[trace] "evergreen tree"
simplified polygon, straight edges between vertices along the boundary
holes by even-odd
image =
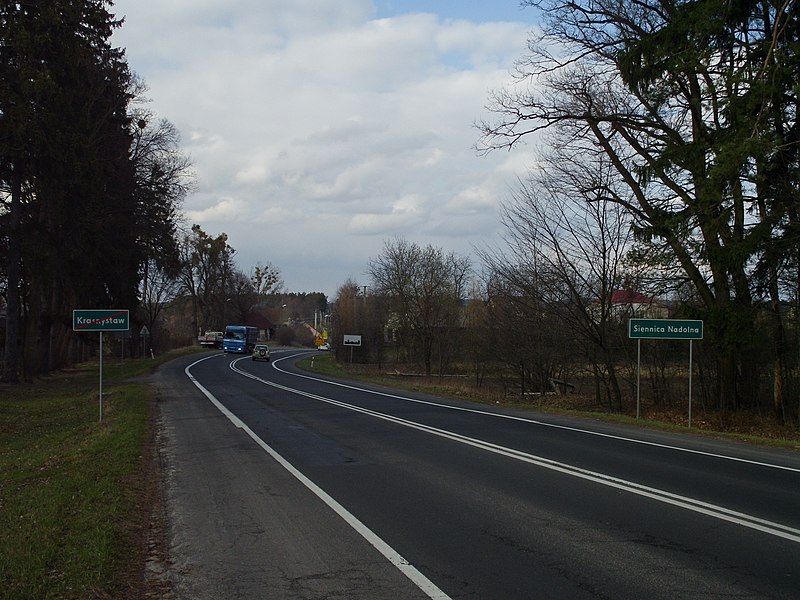
[[[24,370],[30,374],[71,363],[71,310],[81,307],[136,309],[140,283],[147,260],[167,248],[175,255],[175,194],[153,192],[164,179],[155,167],[149,181],[142,179],[133,149],[134,133],[128,111],[134,88],[123,51],[109,45],[113,30],[121,24],[109,11],[109,0],[31,0],[24,3],[0,0],[0,190],[3,203],[1,237],[6,258],[5,289],[8,308],[5,379],[15,381],[19,367],[18,348],[23,348]],[[19,331],[22,343],[13,339]],[[144,184],[154,183],[145,193]]]

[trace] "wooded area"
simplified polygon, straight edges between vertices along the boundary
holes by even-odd
[[[607,410],[620,411],[631,402],[634,358],[625,323],[632,316],[703,319],[707,336],[695,347],[699,399],[713,409],[769,411],[781,422],[798,422],[800,405],[800,130],[797,123],[800,40],[798,0],[737,2],[524,0],[544,17],[516,66],[517,81],[489,97],[493,120],[480,123],[479,151],[518,150],[524,140],[536,141],[530,169],[502,208],[503,239],[476,250],[478,263],[449,251],[394,238],[367,265],[368,286],[349,279],[341,285],[330,317],[337,358],[398,368],[407,364],[427,375],[463,374],[480,386],[492,380],[515,394],[543,394],[579,388]],[[193,185],[190,161],[182,154],[176,127],[144,109],[146,86],[130,71],[123,52],[108,43],[116,22],[108,2],[55,0],[22,3],[0,0],[0,297],[6,313],[2,380],[9,382],[69,365],[85,356],[86,338],[70,329],[73,308],[132,308],[133,322],[164,345],[190,343],[199,331],[246,319],[258,307],[275,324],[329,312],[324,294],[288,297],[278,268],[265,261],[246,274],[235,265],[235,250],[224,233],[215,236],[182,222],[181,204]],[[686,364],[682,346],[670,342],[644,345],[647,396],[655,403],[683,401]],[[343,334],[361,334],[364,344],[355,352],[336,343]]]
[[[224,234],[212,238],[197,226],[186,228],[180,211],[183,199],[193,186],[191,164],[181,151],[177,128],[146,110],[146,85],[129,70],[123,50],[111,46],[108,39],[121,23],[109,12],[110,2],[48,0],[24,3],[4,1],[0,3],[0,286],[4,316],[3,379],[8,383],[70,365],[87,357],[97,343],[94,336],[72,332],[73,308],[130,308],[133,338],[147,330],[150,342],[170,343],[163,323],[165,311],[178,308],[189,314],[190,325],[179,338],[186,344],[201,326],[222,326],[227,318],[246,312],[257,294],[268,294],[281,287],[280,273],[270,265],[257,267],[249,277],[233,266],[234,251]],[[128,338],[129,352],[145,349]]]
[[[123,51],[108,44],[113,30],[120,25],[107,10],[108,2],[4,2],[0,3],[0,195],[2,199],[2,288],[6,311],[3,379],[10,382],[72,363],[80,354],[79,338],[71,333],[71,313],[74,308],[137,307],[144,268],[151,263],[164,268],[176,261],[179,205],[187,189],[188,162],[177,151],[177,132],[167,121],[159,121],[135,103],[145,88],[129,70]]]
[[[714,401],[721,408],[762,406],[769,401],[779,420],[798,408],[798,288],[800,284],[800,139],[797,118],[800,69],[800,18],[796,0],[731,2],[712,0],[693,2],[646,2],[527,0],[523,3],[540,9],[545,17],[541,32],[530,38],[529,53],[517,64],[518,86],[495,93],[491,103],[498,120],[482,124],[484,150],[515,147],[520,140],[540,134],[550,151],[533,180],[548,201],[579,203],[585,213],[622,218],[634,237],[624,256],[628,275],[636,289],[677,301],[681,313],[706,320],[713,359]],[[615,254],[613,248],[592,250],[593,262]],[[565,261],[552,251],[543,253],[560,268]],[[599,280],[594,285],[601,298],[610,291]],[[568,290],[571,303],[586,294]],[[556,215],[537,215],[553,223]]]
[[[460,310],[462,327],[451,325],[457,317],[416,310],[434,321],[385,318],[392,336],[403,349],[404,357],[429,374],[473,361],[476,379],[504,364],[521,389],[549,391],[553,381],[582,380],[593,389],[599,404],[618,411],[631,397],[633,343],[626,337],[625,322],[631,316],[703,319],[707,337],[699,344],[698,363],[703,404],[716,409],[771,411],[780,422],[796,422],[800,411],[800,139],[797,118],[800,71],[800,18],[796,0],[729,3],[719,0],[662,2],[527,0],[545,17],[516,68],[517,81],[489,98],[495,120],[480,123],[482,151],[514,150],[526,139],[538,144],[533,168],[503,210],[504,240],[498,246],[479,249],[482,286]],[[419,289],[418,302],[441,308],[457,299],[446,291],[432,301],[423,275],[394,259],[403,244],[394,244],[370,268],[377,306],[389,306],[405,316],[405,289]],[[673,343],[645,347],[649,388],[656,402],[685,395],[679,384],[688,367]],[[387,287],[386,270],[396,271],[391,281],[404,281]]]

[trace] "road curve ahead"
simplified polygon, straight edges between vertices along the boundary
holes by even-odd
[[[271,364],[219,353],[182,358],[164,367],[156,377],[168,493],[171,565],[169,575],[177,598],[207,598],[482,598],[486,599],[541,598],[797,598],[800,587],[800,454],[568,418],[507,410],[369,386],[330,381],[299,371],[292,365],[298,351],[274,351]]]

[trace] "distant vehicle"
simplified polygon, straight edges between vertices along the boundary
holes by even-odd
[[[328,343],[324,343],[318,346],[317,345],[317,350],[324,351],[328,351],[330,350],[330,346]]]
[[[265,360],[270,363],[270,351],[269,347],[265,344],[257,344],[254,348],[252,355],[252,361],[261,360]]]
[[[228,325],[225,329],[223,343],[223,352],[248,353],[252,352],[258,339],[258,330],[253,327],[237,325]]]
[[[211,348],[222,348],[224,336],[223,331],[207,331],[198,337],[198,341],[201,346]]]

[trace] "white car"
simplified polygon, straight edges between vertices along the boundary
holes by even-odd
[[[263,344],[259,344],[254,347],[252,355],[252,361],[261,360],[265,360],[270,363],[270,351],[269,346]]]
[[[330,346],[328,343],[324,343],[318,346],[317,345],[317,350],[322,351],[328,351],[330,350]]]

